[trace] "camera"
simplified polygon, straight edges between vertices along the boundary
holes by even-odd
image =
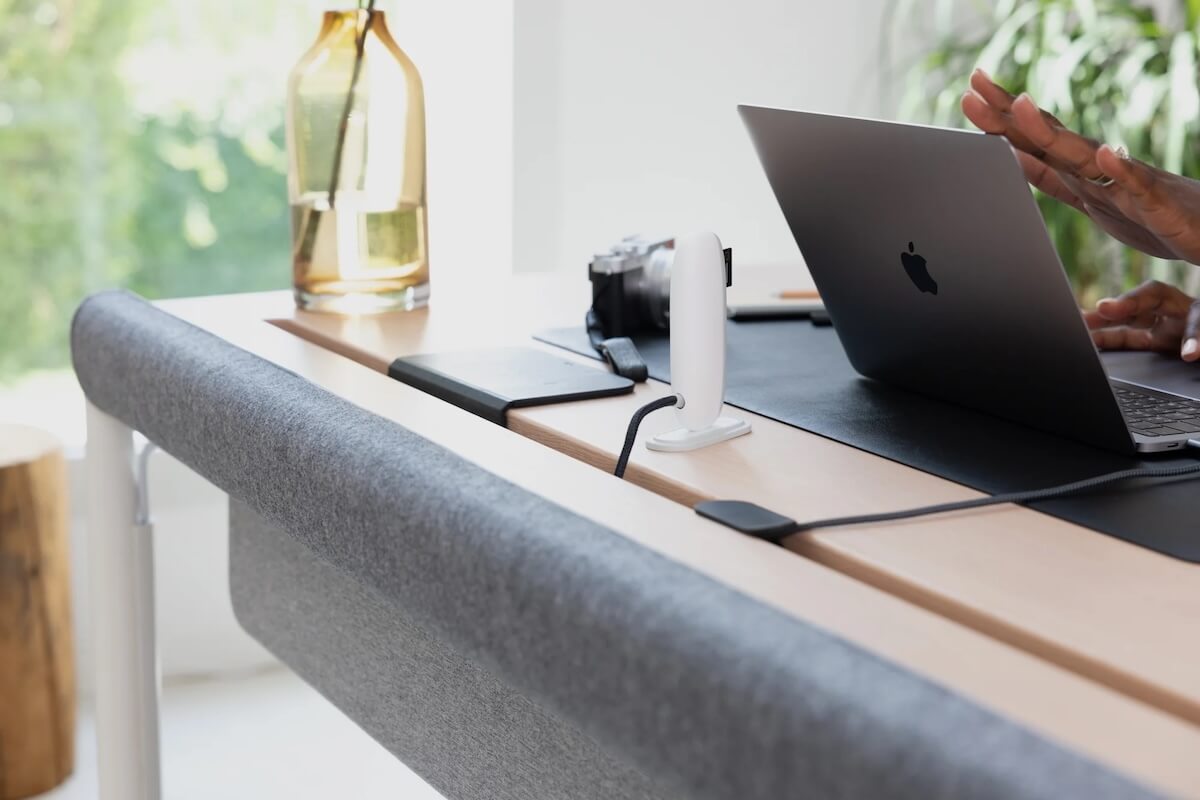
[[[589,316],[589,328],[597,328],[603,338],[630,337],[638,333],[668,330],[670,313],[670,275],[675,253],[675,238],[656,239],[635,235],[626,237],[605,252],[597,254],[588,265],[589,280],[592,284],[592,310]],[[724,251],[727,287],[732,283],[732,250],[727,247]]]
[[[605,337],[627,337],[643,331],[667,330],[669,322],[670,269],[674,256],[674,238],[654,239],[636,235],[626,237],[605,252],[597,254],[588,265],[589,279],[592,285],[592,311]]]
[[[671,269],[675,254],[674,238],[654,239],[636,235],[626,237],[605,252],[597,254],[588,265],[593,303],[585,319],[588,336],[594,348],[609,364],[616,373],[640,382],[646,380],[649,371],[630,337],[646,332],[664,332],[669,329],[671,278]],[[732,276],[732,249],[724,251],[726,286],[730,285]]]

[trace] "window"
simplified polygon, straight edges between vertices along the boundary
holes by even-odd
[[[71,384],[67,338],[69,317],[82,296],[101,287],[125,286],[149,298],[284,288],[290,284],[289,238],[282,117],[287,71],[316,36],[322,6],[288,0],[13,0],[0,4],[0,308],[0,418],[19,418]]]

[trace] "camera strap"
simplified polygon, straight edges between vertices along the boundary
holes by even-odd
[[[648,377],[648,369],[645,363],[632,340],[627,337],[619,337],[605,338],[599,321],[594,311],[590,308],[585,319],[587,332],[593,348],[603,357],[614,373],[637,382],[645,382]]]

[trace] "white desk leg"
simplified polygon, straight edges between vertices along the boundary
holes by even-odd
[[[98,743],[100,800],[159,800],[161,793],[158,704],[159,682],[155,632],[152,542],[148,526],[135,525],[135,487],[131,428],[87,403],[87,518],[93,641],[96,670],[96,732]]]

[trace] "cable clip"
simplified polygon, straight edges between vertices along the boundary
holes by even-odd
[[[783,538],[801,529],[795,520],[750,502],[733,500],[713,500],[699,503],[694,506],[694,511],[701,516],[719,523],[745,534],[775,544],[780,544]]]

